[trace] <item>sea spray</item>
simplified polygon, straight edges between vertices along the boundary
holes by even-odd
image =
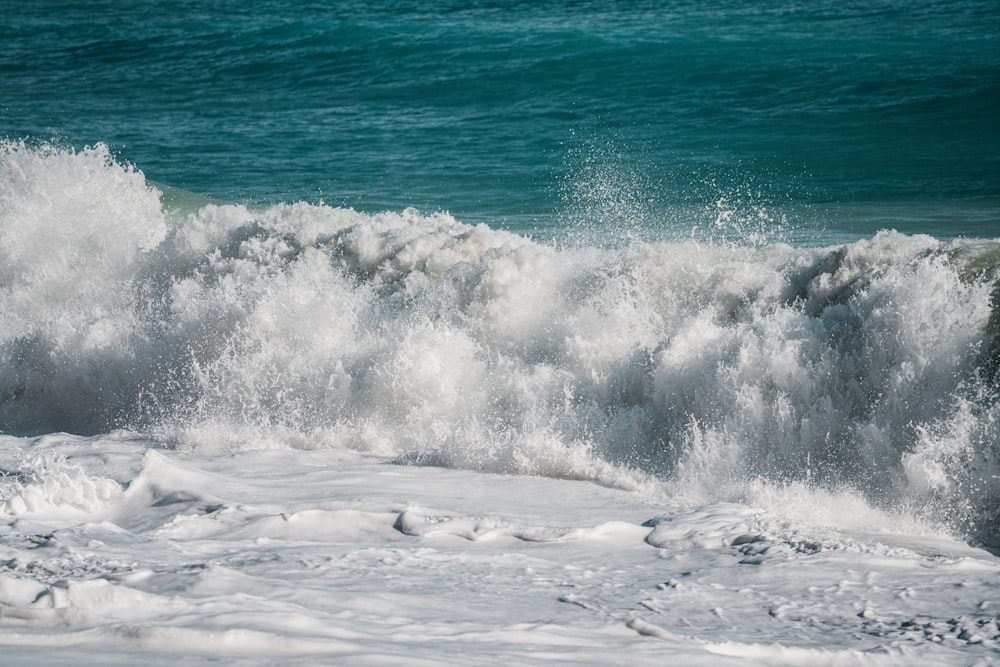
[[[141,172],[114,162],[107,147],[100,145],[77,152],[46,145],[30,148],[22,142],[0,142],[0,346],[0,412],[5,430],[46,432],[56,425],[90,431],[129,417],[120,407],[135,390],[138,379],[123,376],[139,369],[129,359],[149,325],[141,312],[146,306],[136,292],[136,275],[142,256],[157,246],[165,232],[158,191],[147,186]]]
[[[84,517],[98,513],[122,495],[122,487],[113,480],[92,475],[79,465],[68,461],[65,457],[43,451],[39,453],[23,453],[14,460],[3,460],[0,469],[0,514],[21,517],[36,514]]]
[[[178,448],[223,451],[269,447],[347,447],[410,462],[492,471],[590,479],[632,489],[657,478],[680,497],[734,500],[755,484],[802,484],[859,495],[878,507],[935,518],[979,542],[997,543],[999,421],[995,368],[995,269],[996,242],[951,242],[887,232],[854,243],[827,248],[638,241],[618,247],[556,247],[438,214],[409,210],[372,214],[303,203],[258,208],[208,204],[172,225],[165,220],[157,193],[134,168],[119,164],[101,147],[79,151],[7,143],[2,151],[0,301],[0,429],[10,435],[62,431],[94,435],[122,427],[151,434]]]

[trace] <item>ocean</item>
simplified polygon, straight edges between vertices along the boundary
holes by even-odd
[[[169,664],[179,659],[247,664],[615,664],[804,664],[995,664],[1000,645],[1000,97],[1000,7],[994,2],[446,2],[8,2],[0,0],[0,484],[0,639],[8,664]]]

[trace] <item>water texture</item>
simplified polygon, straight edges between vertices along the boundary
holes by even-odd
[[[945,2],[696,3],[514,2],[420,3],[220,2],[134,3],[2,2],[0,132],[11,138],[55,139],[77,147],[102,141],[156,182],[238,202],[319,201],[375,212],[411,207],[538,234],[573,223],[627,224],[655,237],[687,235],[735,209],[766,213],[769,228],[784,225],[791,239],[869,236],[883,227],[942,236],[996,236],[1000,174],[1000,10],[989,0]]]

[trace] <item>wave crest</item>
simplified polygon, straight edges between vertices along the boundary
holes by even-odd
[[[65,431],[96,434],[120,427],[156,432],[182,447],[226,449],[267,446],[343,446],[419,462],[488,470],[586,478],[627,487],[665,478],[676,493],[726,500],[752,479],[855,489],[877,505],[918,507],[987,542],[998,537],[1000,410],[997,399],[997,243],[954,241],[884,232],[868,240],[831,248],[735,247],[688,243],[637,243],[621,248],[557,248],[484,226],[465,226],[447,214],[423,215],[413,210],[375,215],[302,203],[264,208],[208,204],[172,225],[140,172],[111,160],[106,147],[73,151],[6,143],[0,151],[0,276],[0,429],[10,433]]]

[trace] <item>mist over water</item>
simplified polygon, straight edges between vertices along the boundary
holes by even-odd
[[[126,428],[168,446],[204,452],[279,447],[344,447],[391,457],[398,462],[585,479],[623,488],[654,488],[691,502],[736,501],[813,488],[948,528],[978,543],[997,544],[1000,497],[1000,319],[1000,242],[987,240],[942,241],[886,231],[853,243],[814,248],[777,243],[631,240],[602,247],[545,242],[412,209],[374,214],[304,203],[259,207],[207,204],[174,221],[141,171],[115,161],[105,146],[76,150],[7,142],[0,149],[0,429],[16,436],[64,431],[86,435]]]

